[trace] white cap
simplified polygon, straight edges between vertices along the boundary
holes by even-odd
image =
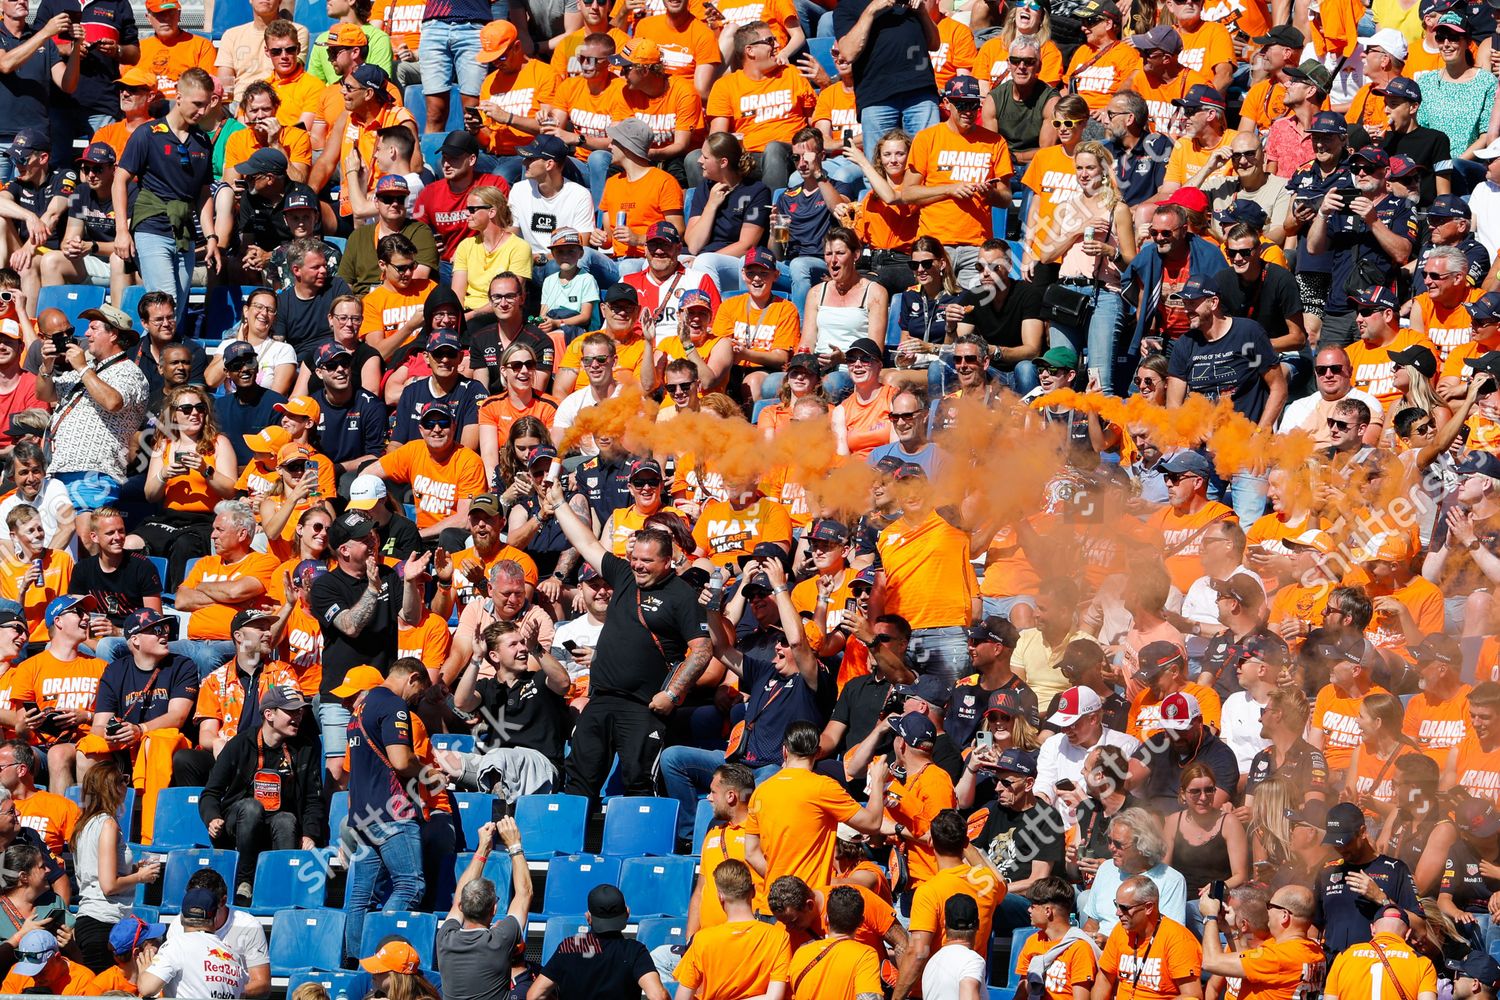
[[[1172,731],[1185,731],[1191,728],[1192,722],[1202,716],[1200,705],[1195,696],[1185,691],[1181,691],[1167,696],[1159,706],[1161,728]]]
[[[836,835],[837,839],[852,842],[859,840],[863,835],[851,826],[842,822],[837,824],[837,831]]]
[[[383,479],[372,475],[359,475],[350,483],[348,509],[367,510],[374,508],[379,502],[387,497],[387,488]]]
[[[1484,147],[1474,152],[1475,157],[1481,160],[1488,160],[1500,157],[1500,137]]]
[[[1384,28],[1364,40],[1364,45],[1366,49],[1378,48],[1400,61],[1405,62],[1409,52],[1407,39],[1400,31],[1390,28]]]
[[[1065,690],[1057,702],[1057,710],[1046,720],[1049,725],[1060,727],[1070,726],[1084,716],[1102,711],[1103,704],[1099,694],[1089,687],[1077,686]]]

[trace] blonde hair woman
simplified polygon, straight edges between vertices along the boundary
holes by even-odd
[[[467,311],[483,310],[489,307],[488,291],[491,279],[496,275],[508,271],[527,278],[532,276],[533,258],[528,242],[511,231],[513,219],[505,194],[497,187],[486,185],[472,188],[464,201],[468,228],[471,234],[460,242],[454,254],[451,287]]]

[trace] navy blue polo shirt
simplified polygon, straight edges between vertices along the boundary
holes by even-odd
[[[1164,179],[1167,164],[1173,148],[1173,141],[1160,133],[1148,133],[1132,148],[1128,149],[1121,143],[1110,138],[1103,143],[1114,157],[1116,174],[1122,197],[1126,204],[1132,207],[1146,201],[1156,193]]]
[[[68,102],[86,115],[108,115],[116,119],[120,117],[117,80],[121,70],[120,61],[90,49],[83,56],[79,81],[73,94],[68,95]],[[42,0],[33,21],[33,30],[43,26],[59,13],[78,13],[84,26],[91,24],[111,25],[118,30],[120,47],[139,45],[139,33],[130,0],[91,0],[86,6],[78,0]]]
[[[38,185],[28,184],[17,178],[9,182],[4,188],[20,206],[40,217],[45,214],[52,200],[57,197],[70,199],[70,206],[53,226],[53,236],[43,245],[53,250],[59,249],[62,235],[65,230],[73,196],[79,185],[77,173],[71,167],[53,170],[51,176]]]
[[[783,675],[774,668],[777,639],[784,637],[780,629],[758,629],[740,643],[743,657],[741,690],[747,692],[746,730],[742,748],[744,762],[753,768],[783,763],[782,739],[789,724],[798,721],[809,721],[821,727],[826,720],[827,711],[820,705],[820,693],[833,691],[832,677],[821,664],[817,691],[810,689],[800,674]]]
[[[324,388],[314,392],[310,395],[321,407],[317,430],[320,451],[336,464],[366,455],[378,457],[384,453],[386,418],[384,406],[373,394],[361,388],[356,388],[352,397],[343,407],[329,403]]]
[[[455,434],[478,421],[478,410],[485,397],[484,387],[474,379],[460,378],[453,391],[443,397],[432,394],[430,379],[425,377],[411,382],[404,388],[394,414],[392,441],[398,445],[421,439],[417,416],[423,405],[432,402],[446,401],[453,410],[456,423]]]
[[[84,239],[99,242],[112,242],[117,234],[112,196],[107,190],[101,198],[89,186],[80,182],[75,188],[69,214],[82,220],[84,228]]]
[[[805,182],[799,186],[787,188],[776,202],[775,207],[788,215],[790,222],[792,257],[823,257],[823,240],[834,223],[834,217],[822,193],[820,185]],[[846,198],[853,200],[857,190],[855,185],[833,181],[835,189]]]
[[[615,509],[628,506],[633,502],[628,487],[630,458],[605,463],[597,455],[584,463],[578,470],[577,480],[580,491],[584,493],[594,513],[599,516],[601,523],[606,522]]]
[[[64,59],[53,40],[48,39],[41,47],[12,72],[0,74],[0,142],[9,143],[20,130],[27,128],[39,128],[50,131],[48,110],[53,92],[52,67]],[[9,51],[20,46],[36,32],[30,31],[16,37],[0,24],[0,50]]]
[[[254,454],[244,440],[245,435],[256,434],[265,427],[279,421],[274,409],[275,404],[287,401],[286,397],[271,390],[257,387],[246,391],[239,391],[214,397],[214,405],[221,433],[227,435],[234,449],[241,468],[252,460]]]
[[[1351,214],[1342,212],[1327,218],[1327,230],[1330,243],[1331,281],[1326,311],[1330,315],[1343,315],[1353,311],[1349,289],[1393,284],[1400,268],[1381,246],[1367,223]],[[1414,247],[1418,234],[1418,225],[1411,204],[1388,193],[1375,207],[1376,218],[1399,236],[1410,240]]]
[[[1353,185],[1353,176],[1342,165],[1325,175],[1315,161],[1307,167],[1294,173],[1287,183],[1287,190],[1294,201],[1311,201],[1320,203],[1330,189]],[[1311,220],[1303,228],[1294,270],[1299,273],[1308,271],[1326,273],[1331,269],[1331,256],[1327,253],[1315,254],[1307,250],[1306,232],[1311,225]]]
[[[195,127],[188,128],[185,140],[180,140],[163,119],[155,119],[131,134],[118,166],[133,175],[140,187],[167,201],[184,201],[196,205],[212,179],[212,161],[213,143],[206,133]],[[173,234],[166,216],[157,216],[135,224],[133,231],[168,236]],[[135,218],[134,200],[131,219]]]

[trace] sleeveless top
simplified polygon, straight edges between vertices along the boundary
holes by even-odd
[[[1110,291],[1120,292],[1121,287],[1121,274],[1117,263],[1111,258],[1092,257],[1084,252],[1081,241],[1072,245],[1064,254],[1059,266],[1059,278],[1097,279]],[[1102,241],[1118,252],[1119,242],[1116,228],[1110,223],[1108,239]]]
[[[891,426],[888,415],[896,390],[893,386],[882,384],[869,403],[861,403],[856,392],[849,395],[838,405],[845,417],[846,441],[851,455],[864,456],[876,448],[889,443],[891,439]]]
[[[209,489],[207,481],[200,470],[189,470],[186,474],[171,477],[165,485],[162,505],[164,509],[183,512],[209,513],[218,501]],[[163,455],[164,468],[171,466],[177,445],[168,442]],[[187,448],[192,449],[191,442],[187,442]]]
[[[90,918],[107,923],[116,923],[129,913],[135,897],[134,887],[128,887],[108,896],[101,890],[98,875],[99,843],[103,824],[115,821],[110,816],[99,814],[91,818],[78,835],[75,856],[75,874],[79,887],[79,900],[77,916]],[[123,834],[117,838],[116,857],[117,876],[131,872],[132,857]]]
[[[865,285],[859,304],[855,306],[834,306],[825,304],[826,291],[830,283],[826,282],[819,288],[819,307],[817,317],[818,330],[814,353],[823,353],[833,349],[843,351],[856,340],[863,337],[871,337],[867,301],[869,292],[874,283],[863,278]],[[884,343],[884,330],[876,339],[877,343]]]
[[[1017,99],[1014,93],[1014,82],[1007,79],[991,90],[991,98],[996,114],[996,131],[1003,135],[1013,152],[1033,150],[1039,147],[1039,139],[1044,117],[1043,113],[1048,103],[1058,92],[1039,80],[1033,95],[1028,99]]]
[[[1226,879],[1233,873],[1226,841],[1222,833],[1222,817],[1210,839],[1202,845],[1194,845],[1187,842],[1181,832],[1182,818],[1174,838],[1172,866],[1183,875],[1187,883],[1188,899],[1196,898],[1202,888],[1217,879]]]

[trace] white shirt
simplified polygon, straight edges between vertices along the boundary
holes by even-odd
[[[1295,400],[1285,406],[1277,425],[1277,432],[1283,434],[1301,429],[1317,436],[1327,428],[1308,425],[1320,406],[1331,407],[1317,391]],[[1372,424],[1383,423],[1383,406],[1377,398],[1365,391],[1351,386],[1345,398],[1362,401],[1370,408]]]
[[[1357,44],[1355,50],[1346,59],[1333,52],[1320,56],[1310,41],[1305,47],[1301,58],[1319,61],[1331,73],[1342,64],[1332,82],[1332,91],[1328,98],[1333,105],[1349,105],[1366,82],[1363,70],[1364,43]]]
[[[577,662],[562,644],[567,641],[572,641],[577,647],[596,649],[603,622],[596,623],[587,615],[583,615],[557,625],[554,635],[552,654],[567,668],[571,678],[576,680],[589,674],[588,668]]]
[[[560,228],[572,228],[586,236],[595,229],[595,207],[589,189],[575,182],[565,181],[558,193],[551,198],[543,198],[535,181],[525,180],[511,188],[508,200],[516,227],[534,251],[550,256],[551,234]]]
[[[248,976],[242,956],[215,934],[206,931],[182,932],[170,937],[159,950],[148,972],[165,983],[161,995],[188,1000],[235,1000],[242,995]]]
[[[37,508],[44,527],[44,544],[50,546],[59,528],[58,511],[71,508],[71,502],[65,487],[57,480],[47,477],[44,481],[36,501],[23,501],[17,493],[13,493],[0,503],[0,539],[10,540],[11,532],[5,518],[17,504],[28,502]]]
[[[229,919],[214,934],[242,958],[247,969],[256,969],[270,964],[268,944],[265,932],[258,921],[247,912],[231,907]],[[184,934],[180,922],[180,915],[172,915],[168,921],[168,940]]]
[[[1218,618],[1217,605],[1217,593],[1210,584],[1211,577],[1205,574],[1191,584],[1181,604],[1179,613],[1185,618],[1200,624],[1217,627],[1222,625]],[[1253,581],[1264,596],[1264,586],[1259,576],[1247,567],[1242,565],[1233,571],[1230,576],[1243,576]]]
[[[962,980],[975,980],[980,983],[980,996],[986,996],[985,980],[986,964],[982,957],[966,945],[956,943],[945,945],[929,958],[922,976],[922,995],[925,1000],[959,1000]]]
[[[1251,764],[1256,754],[1270,745],[1270,741],[1261,737],[1261,714],[1263,706],[1252,699],[1248,693],[1242,690],[1234,693],[1224,700],[1221,707],[1221,740],[1234,751],[1241,774],[1249,774]]]
[[[1065,779],[1071,780],[1078,788],[1084,787],[1083,768],[1085,758],[1095,746],[1117,746],[1123,749],[1128,757],[1134,755],[1141,745],[1139,741],[1130,735],[1112,730],[1106,727],[1095,745],[1087,747],[1080,747],[1071,742],[1065,733],[1056,733],[1044,742],[1039,751],[1034,791],[1036,795],[1059,806],[1065,822],[1072,822],[1071,810],[1063,809],[1056,801],[1056,782]]]
[[[553,429],[559,431],[566,431],[575,423],[583,410],[597,405],[593,386],[589,385],[575,390],[566,397],[558,407],[553,419]],[[598,454],[598,447],[590,434],[577,443],[580,453],[591,456]],[[624,386],[616,381],[608,394],[610,399],[618,395]]]
[[[1474,221],[1476,237],[1492,257],[1500,250],[1500,186],[1486,179],[1473,189],[1469,199],[1470,211]]]

